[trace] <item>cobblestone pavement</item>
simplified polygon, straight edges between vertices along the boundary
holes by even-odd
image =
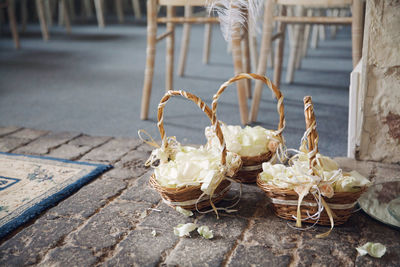
[[[150,148],[135,139],[129,139],[106,137],[95,137],[74,133],[57,133],[14,127],[0,127],[0,151],[7,152],[50,156],[69,159],[113,164],[114,168],[82,188],[71,196],[45,212],[37,218],[14,232],[4,240],[0,241],[0,266],[36,265],[41,266],[151,266],[163,265],[182,266],[247,266],[251,265],[266,266],[307,266],[311,265],[342,266],[400,266],[400,236],[399,231],[379,223],[361,212],[355,213],[345,225],[336,227],[328,238],[316,240],[315,235],[327,231],[327,227],[316,227],[310,231],[300,231],[290,228],[286,221],[274,216],[262,192],[255,186],[245,185],[238,213],[222,214],[218,220],[214,214],[197,215],[193,218],[187,218],[162,203],[157,193],[148,186],[148,179],[151,171],[143,167],[144,160],[148,157]],[[356,162],[349,159],[337,158],[343,168],[356,169],[365,175],[375,179],[396,177],[400,172],[400,166],[369,162]],[[207,225],[214,230],[214,239],[206,240],[194,233],[191,238],[179,238],[173,235],[173,227],[184,222],[194,222],[200,225]],[[369,241],[383,243],[388,249],[382,259],[375,259],[368,256],[359,257],[354,248]],[[153,230],[157,232],[156,236],[151,235]],[[233,188],[232,195],[239,189]]]

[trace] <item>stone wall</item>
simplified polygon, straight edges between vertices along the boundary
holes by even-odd
[[[368,0],[367,3],[364,38],[363,57],[363,69],[364,77],[362,85],[365,91],[363,123],[363,127],[361,135],[361,144],[358,150],[358,157],[363,160],[368,160],[381,161],[395,163],[400,163],[400,0]]]

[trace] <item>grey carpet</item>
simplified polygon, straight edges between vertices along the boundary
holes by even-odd
[[[15,51],[9,34],[3,32],[0,41],[0,125],[14,125],[56,131],[75,131],[95,135],[120,136],[137,136],[138,129],[145,129],[159,140],[159,136],[156,126],[156,110],[158,102],[164,93],[165,70],[165,41],[158,46],[149,120],[141,121],[139,117],[141,93],[144,73],[146,44],[146,26],[129,23],[125,25],[109,25],[101,31],[94,25],[73,25],[72,34],[68,36],[60,26],[51,28],[51,41],[43,43],[38,26],[30,24],[26,33],[21,35],[21,50]],[[348,97],[349,74],[352,68],[351,53],[351,36],[349,28],[342,28],[334,40],[329,38],[321,42],[317,50],[309,49],[309,55],[303,61],[302,68],[296,71],[294,84],[288,85],[283,81],[281,89],[285,97],[287,127],[284,133],[288,147],[297,148],[305,128],[302,98],[310,94],[313,98],[320,137],[320,152],[332,156],[342,156],[346,154],[347,141]],[[194,26],[192,30],[189,54],[185,77],[175,77],[174,89],[183,89],[195,93],[209,103],[220,84],[232,76],[232,61],[218,28],[213,28],[211,60],[209,65],[202,65],[203,26]],[[195,105],[181,99],[173,99],[167,104],[165,120],[167,135],[177,135],[178,140],[188,143],[205,143],[203,128],[210,123]],[[222,96],[219,107],[219,119],[231,124],[240,124],[237,101],[236,89],[233,85]],[[276,101],[272,99],[270,91],[264,90],[257,124],[273,130],[277,125]],[[176,51],[179,52],[181,31],[179,26],[177,32]],[[289,48],[285,47],[285,69]],[[268,69],[268,74],[271,78],[272,70]]]

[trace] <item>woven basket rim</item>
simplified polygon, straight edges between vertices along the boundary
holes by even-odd
[[[259,174],[257,178],[257,183],[262,190],[266,192],[271,192],[278,193],[282,195],[289,196],[287,195],[294,196],[298,196],[298,195],[293,189],[285,188],[281,188],[273,185],[267,184],[261,177],[260,179],[261,174]],[[368,187],[366,186],[362,186],[364,187],[360,187],[360,190],[353,192],[334,192],[334,195],[330,198],[325,198],[326,202],[330,203],[329,202],[329,200],[335,198],[339,198],[337,197],[343,198],[347,196],[352,196],[357,194],[361,194],[366,191]],[[305,199],[311,196],[313,200],[314,199],[311,194],[312,193],[308,193],[304,198]]]

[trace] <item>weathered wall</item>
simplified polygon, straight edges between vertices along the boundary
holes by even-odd
[[[365,76],[363,85],[365,89],[364,112],[364,122],[361,137],[361,144],[358,150],[358,155],[360,159],[364,159],[396,163],[400,163],[400,0],[368,0],[367,3],[364,44],[363,53],[364,72]]]

